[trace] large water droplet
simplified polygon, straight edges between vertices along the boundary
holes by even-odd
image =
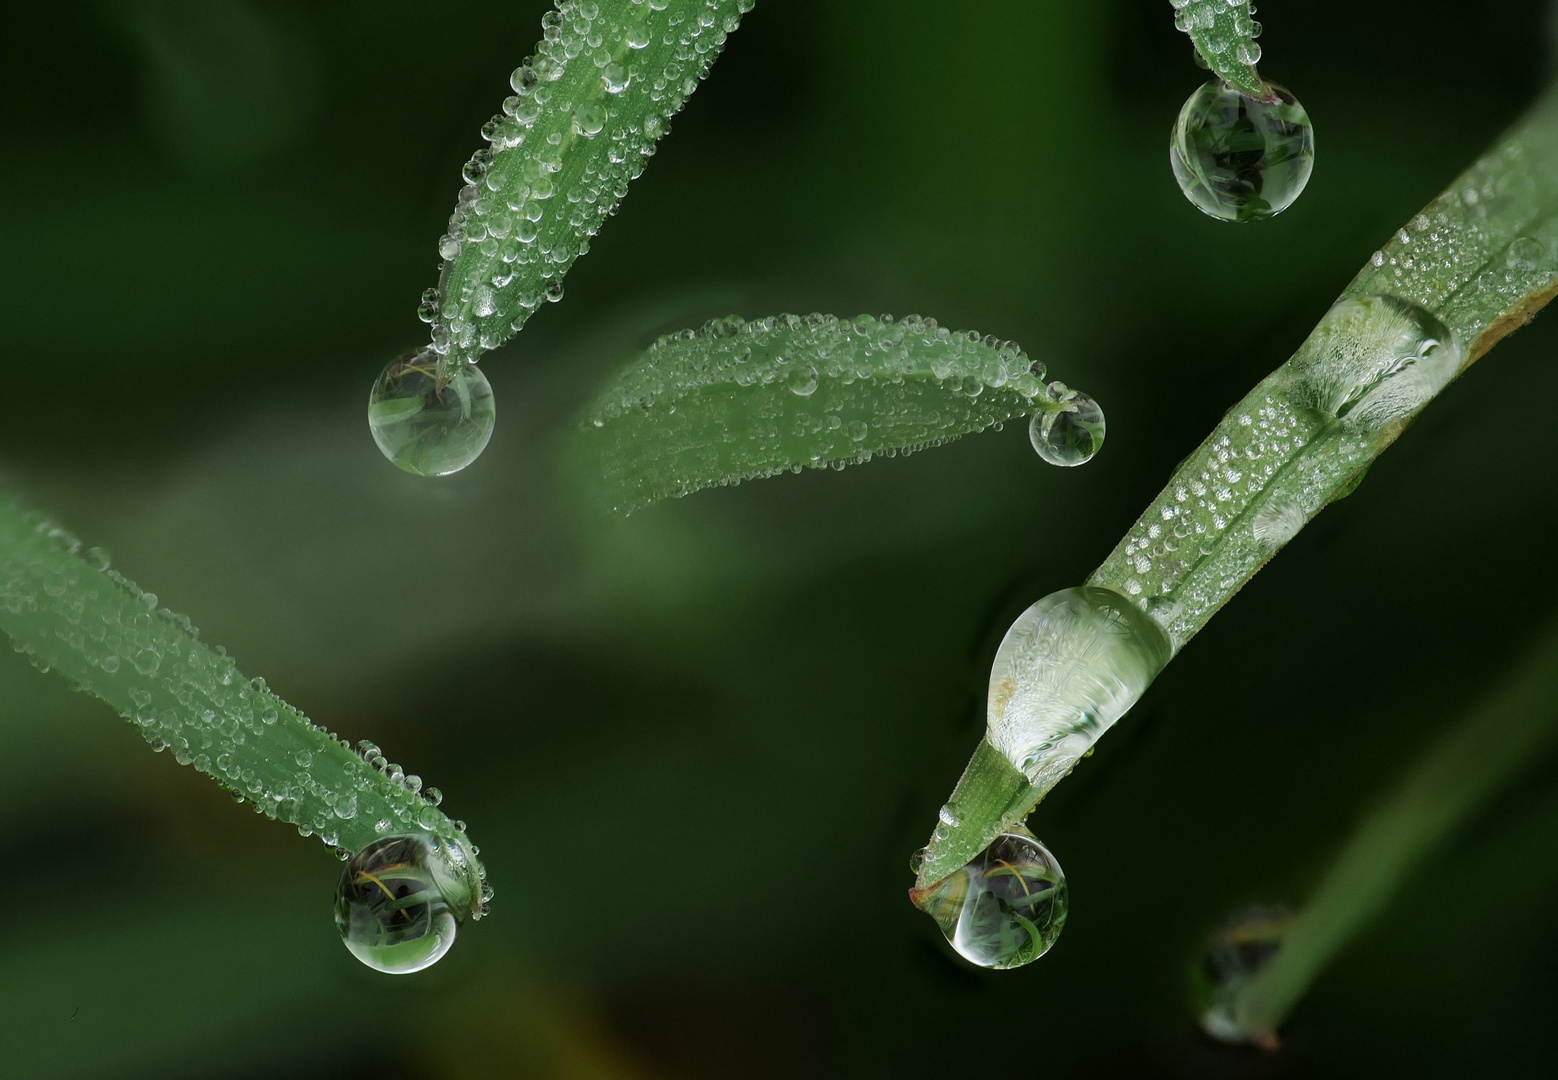
[[[1281,909],[1253,908],[1240,913],[1209,935],[1203,957],[1194,974],[1196,1004],[1201,1026],[1209,1035],[1222,1041],[1236,1043],[1250,1041],[1250,1036],[1239,1023],[1235,1011],[1236,1002],[1243,988],[1267,966],[1276,953],[1292,921],[1291,913]]]
[[[1050,949],[1061,934],[1069,910],[1065,876],[1053,855],[1020,823],[1003,832],[976,858],[916,898],[916,903],[936,920],[954,949],[967,960],[984,968],[1009,969],[1031,963]]]
[[[1056,591],[1029,607],[1007,631],[993,662],[987,701],[987,740],[1035,784],[1047,788],[1072,768],[1100,736],[1132,706],[1171,657],[1171,644],[1160,626],[1125,597],[1108,589],[1085,586]]]
[[[1305,110],[1287,90],[1275,84],[1267,84],[1278,100],[1269,103],[1245,95],[1218,79],[1197,89],[1183,105],[1171,136],[1170,159],[1175,178],[1186,197],[1203,212],[1220,220],[1242,222],[1272,217],[1290,206],[1304,189],[1312,171],[1314,148],[1313,129]]]
[[[495,425],[495,405],[491,385],[478,368],[460,360],[451,361],[446,377],[439,376],[439,356],[426,348],[391,362],[376,381],[369,400],[369,425],[376,443],[387,458],[401,469],[417,475],[442,476],[459,471],[475,460],[487,445]]]
[[[1079,392],[1068,391],[1059,411],[1044,410],[1034,415],[1029,426],[1030,443],[1044,460],[1057,466],[1070,467],[1081,465],[1091,460],[1103,443],[1105,432],[1105,418],[1101,408],[1093,398]]]
[[[339,884],[335,908],[336,923],[348,950],[367,966],[386,973],[404,974],[422,970],[438,961],[452,947],[460,920],[470,908],[469,890],[438,840],[427,833],[387,837],[373,842],[349,859]]]
[[[1370,431],[1408,415],[1431,400],[1459,371],[1466,358],[1466,348],[1454,331],[1425,309],[1393,296],[1347,297],[1335,303],[1291,363],[1291,370],[1307,391],[1314,407],[1343,419],[1350,427]]]

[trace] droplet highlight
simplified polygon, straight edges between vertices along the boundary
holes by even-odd
[[[1275,84],[1267,84],[1277,100],[1269,102],[1247,96],[1221,80],[1212,80],[1193,93],[1181,109],[1171,137],[1170,158],[1175,179],[1188,201],[1208,215],[1222,221],[1243,222],[1273,217],[1289,207],[1300,196],[1311,175],[1314,153],[1313,127],[1306,112],[1289,91]]]
[[[385,457],[404,471],[423,476],[445,476],[466,468],[481,454],[490,439],[495,425],[495,404],[490,383],[477,367],[458,359],[447,362],[447,371],[440,371],[440,357],[428,348],[391,362],[380,375],[370,394],[368,414],[372,436]]]

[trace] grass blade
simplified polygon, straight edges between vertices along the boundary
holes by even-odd
[[[610,382],[587,411],[577,443],[579,451],[605,481],[605,502],[623,513],[665,498],[804,468],[839,468],[880,455],[905,454],[1043,410],[1064,411],[1066,387],[1043,383],[1044,369],[1013,344],[969,332],[951,332],[929,319],[781,315],[747,322],[733,317],[659,339]]]

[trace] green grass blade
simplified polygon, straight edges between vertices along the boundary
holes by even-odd
[[[289,823],[347,853],[390,833],[423,830],[438,836],[451,851],[464,853],[472,906],[478,915],[484,900],[484,872],[463,832],[393,766],[373,764],[269,690],[262,679],[245,679],[225,650],[204,645],[188,619],[158,607],[157,599],[111,568],[100,550],[83,551],[79,541],[41,516],[24,510],[14,498],[0,491],[0,627],[37,668],[57,671],[79,688],[107,703],[133,724],[155,751],[170,750],[181,764],[191,765],[268,817]]]
[[[1364,435],[1313,407],[1312,373],[1321,343],[1319,330],[1289,360],[1229,411],[1220,426],[1180,465],[1166,487],[1089,581],[1135,597],[1166,628],[1177,651],[1281,547],[1255,537],[1255,519],[1277,505],[1298,515],[1283,531],[1289,538],[1328,503],[1348,492],[1355,478],[1407,428],[1419,409]],[[1386,294],[1413,303],[1439,317],[1468,347],[1462,371],[1548,302],[1558,287],[1558,93],[1549,92],[1514,130],[1479,159],[1375,254],[1342,294],[1342,299]],[[1268,441],[1257,466],[1247,454],[1259,416],[1275,411],[1287,418],[1288,438]],[[1168,522],[1194,539],[1170,552]],[[1332,352],[1349,346],[1333,339],[1323,343]]]
[[[544,35],[533,56],[510,79],[515,93],[482,130],[491,145],[475,153],[464,169],[465,184],[438,249],[444,261],[439,283],[424,305],[436,348],[469,359],[508,340],[542,302],[559,297],[561,279],[644,168],[656,145],[754,0],[563,0],[543,20]]]
[[[1414,870],[1451,833],[1558,736],[1558,629],[1550,630],[1509,678],[1462,721],[1444,734],[1352,836],[1305,907],[1294,918],[1274,956],[1234,995],[1227,1016],[1243,1041],[1272,1046],[1280,1024],[1333,956],[1384,908]]]
[[[1013,344],[969,332],[950,332],[929,319],[781,315],[747,322],[734,317],[659,339],[609,383],[588,410],[576,443],[587,469],[604,478],[605,501],[612,509],[625,513],[663,498],[805,468],[842,467],[877,456],[907,453],[1036,412],[1064,408],[1055,398],[1064,390],[1044,385],[1044,369]]]
[[[1176,9],[1175,22],[1177,27],[1189,35],[1198,54],[1217,75],[1247,95],[1267,99],[1270,93],[1255,67],[1261,57],[1261,50],[1255,39],[1259,32],[1259,24],[1253,19],[1249,0],[1171,0]]]
[[[1175,653],[1328,503],[1351,493],[1363,473],[1443,387],[1435,384],[1387,422],[1371,425],[1348,422],[1317,406],[1317,375],[1340,357],[1372,354],[1376,342],[1322,322],[1292,358],[1230,409],[1212,434],[1177,467],[1170,481],[1086,584],[1112,589],[1135,600],[1167,633]],[[1558,292],[1558,90],[1549,90],[1521,121],[1373,255],[1339,299],[1386,295],[1417,305],[1444,322],[1466,349],[1458,374],[1538,311]],[[982,741],[954,798],[970,811],[954,826],[937,832],[922,862],[917,885],[922,889],[962,866],[965,852],[980,850],[1002,831],[1026,817],[1054,784],[1028,785],[1025,776]]]

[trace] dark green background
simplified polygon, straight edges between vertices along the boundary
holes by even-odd
[[[128,724],[7,652],[0,659],[0,814],[9,835],[9,930],[0,946],[0,1074],[8,1077],[693,1078],[716,1077],[1549,1075],[1557,986],[1558,786],[1553,761],[1538,762],[1414,877],[1387,916],[1320,978],[1271,1059],[1206,1044],[1188,1023],[1185,969],[1202,932],[1240,903],[1301,900],[1372,799],[1521,653],[1554,608],[1556,323],[1539,319],[1442,396],[1350,499],[1329,510],[1209,626],[1033,820],[1070,875],[1072,920],[1051,956],[1012,974],[967,969],[907,901],[908,864],[979,735],[987,668],[1002,631],[1028,602],[1086,576],[1228,404],[1289,354],[1368,255],[1515,118],[1546,77],[1543,5],[1265,0],[1265,73],[1295,90],[1317,123],[1318,160],[1309,191],[1278,221],[1236,228],[1201,217],[1175,191],[1165,154],[1169,124],[1201,75],[1163,0],[762,0],[555,304],[484,364],[500,403],[497,435],[480,463],[446,482],[403,476],[380,458],[365,429],[366,391],[385,359],[421,339],[414,313],[465,159],[538,33],[539,0],[124,0],[12,7],[0,32],[0,288],[6,381],[0,464],[31,501],[50,510],[314,718],[438,783],[483,848],[498,900],[437,969],[406,980],[373,975],[340,948],[328,909],[338,863],[145,746]],[[910,458],[714,491],[613,523],[578,509],[553,460],[576,412],[613,365],[655,336],[723,313],[918,312],[1016,340],[1106,407],[1109,444],[1089,467],[1063,472],[1040,463],[1016,425]]]

